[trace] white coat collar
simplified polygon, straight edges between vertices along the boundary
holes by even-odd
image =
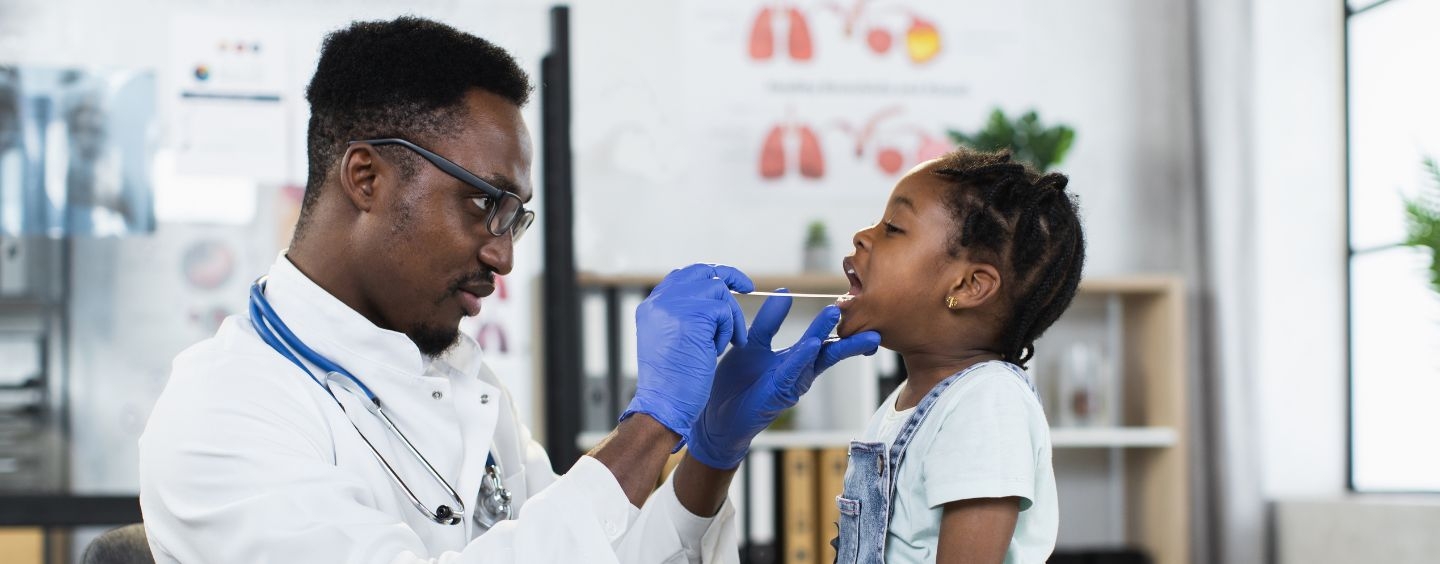
[[[265,294],[273,307],[293,333],[313,349],[353,371],[352,366],[378,366],[389,372],[414,377],[422,376],[432,362],[439,362],[446,368],[461,374],[475,375],[483,364],[481,351],[471,338],[462,333],[458,343],[434,360],[421,354],[410,338],[402,333],[380,328],[319,286],[291,263],[283,250],[269,270]]]

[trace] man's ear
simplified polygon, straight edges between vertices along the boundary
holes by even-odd
[[[376,203],[375,184],[387,167],[380,159],[377,148],[364,143],[349,146],[342,157],[339,176],[341,191],[349,202],[358,210],[364,212],[370,212]]]
[[[961,272],[962,276],[953,283],[948,295],[946,306],[953,310],[977,308],[989,302],[999,294],[1002,282],[998,269],[992,265],[983,263],[971,263]]]

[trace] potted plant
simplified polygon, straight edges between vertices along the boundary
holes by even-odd
[[[834,267],[830,259],[830,248],[827,230],[823,221],[815,220],[808,224],[804,248],[802,271],[809,273],[830,271]]]
[[[1421,163],[1432,180],[1429,190],[1423,190],[1415,198],[1403,197],[1407,223],[1407,235],[1403,245],[1429,249],[1431,253],[1431,261],[1429,269],[1431,288],[1440,293],[1440,166],[1433,157],[1425,157]]]
[[[1015,160],[1029,163],[1044,172],[1059,164],[1071,148],[1075,137],[1074,129],[1062,123],[1048,128],[1040,120],[1036,111],[1030,110],[1012,121],[1001,109],[997,108],[992,111],[986,124],[980,131],[970,134],[954,130],[948,132],[950,137],[956,144],[964,145],[976,150],[991,151],[1008,149]]]

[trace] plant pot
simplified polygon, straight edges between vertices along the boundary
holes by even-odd
[[[820,245],[818,246],[807,246],[804,250],[802,267],[802,271],[808,273],[820,273],[829,271],[834,269],[835,265],[832,263],[830,249],[828,245]]]

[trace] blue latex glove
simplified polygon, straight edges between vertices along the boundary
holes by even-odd
[[[647,414],[681,437],[677,450],[689,440],[693,424],[709,398],[716,367],[716,360],[729,342],[739,346],[746,344],[747,334],[743,312],[730,291],[749,292],[754,290],[753,282],[739,270],[728,266],[697,264],[673,271],[662,280],[636,310],[638,373],[636,393],[620,419],[639,413]]]
[[[716,469],[736,468],[747,453],[753,438],[785,410],[793,406],[810,387],[817,375],[842,360],[859,354],[872,355],[878,348],[881,339],[878,333],[869,331],[830,341],[825,340],[840,318],[840,310],[834,305],[824,307],[793,347],[778,351],[771,351],[771,340],[788,313],[793,298],[776,296],[767,299],[758,312],[750,329],[748,343],[730,350],[720,362],[711,393],[711,400],[696,423],[689,453],[701,463]]]

